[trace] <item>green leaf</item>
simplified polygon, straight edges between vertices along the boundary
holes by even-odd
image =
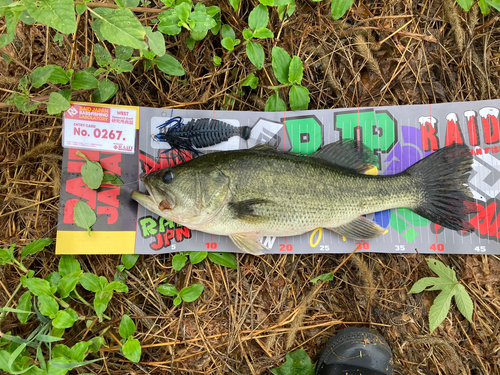
[[[460,312],[468,321],[472,323],[472,318],[474,306],[473,302],[471,298],[462,284],[458,284],[454,297],[455,302]]]
[[[213,62],[215,66],[219,66],[221,64],[222,60],[219,56],[213,56]]]
[[[135,363],[137,363],[140,361],[141,353],[141,349],[140,342],[136,339],[128,339],[121,349],[122,352],[126,358]]]
[[[288,78],[289,82],[294,83],[298,83],[296,84],[300,85],[303,77],[303,64],[301,60],[298,56],[293,56],[289,66],[289,73]]]
[[[160,284],[158,288],[158,292],[164,295],[168,296],[173,297],[178,295],[178,292],[174,285],[170,284]]]
[[[52,324],[55,328],[64,329],[72,327],[74,324],[78,319],[75,319],[74,315],[69,312],[70,308],[66,310],[58,311],[58,312],[55,318],[53,319]]]
[[[276,78],[280,83],[285,84],[289,83],[288,76],[289,78],[289,67],[291,60],[291,58],[287,52],[283,49],[279,47],[273,47],[272,52],[272,67]]]
[[[270,38],[274,38],[274,34],[269,29],[265,28],[259,28],[255,30],[253,34],[253,37],[261,39]]]
[[[131,8],[139,6],[140,0],[115,0],[116,4],[121,7],[127,7]]]
[[[179,19],[176,13],[173,9],[169,9],[159,14],[158,18],[160,22],[158,25],[158,30],[162,33],[173,36],[177,35],[181,32],[182,28],[178,24]]]
[[[177,306],[181,304],[182,302],[182,298],[180,296],[176,296],[178,297],[175,297],[173,302],[175,306]]]
[[[80,280],[83,271],[80,270],[69,274],[65,276],[61,279],[59,284],[58,286],[58,290],[62,298],[64,298],[68,297],[71,292],[73,291]]]
[[[31,103],[31,100],[27,94],[23,95],[16,92],[15,92],[6,100],[6,104],[15,104],[18,109],[24,113],[26,113],[32,111],[36,109],[40,103],[38,102]]]
[[[190,37],[186,39],[186,44],[191,51],[193,50],[196,42],[193,38]]]
[[[50,238],[42,238],[44,239],[40,239],[33,241],[25,246],[23,248],[21,252],[21,260],[22,260],[27,256],[41,251],[46,247],[52,244],[53,240]]]
[[[249,29],[247,29],[245,28],[242,33],[245,40],[251,40],[249,39],[253,38],[253,32]]]
[[[204,251],[193,251],[188,253],[190,261],[193,265],[201,262],[208,256],[208,252]]]
[[[491,2],[491,3],[495,3],[495,1],[485,0],[479,0],[478,4],[480,8],[483,15],[487,15],[490,13],[490,9],[488,4]],[[496,9],[499,10],[500,8],[500,1],[497,0],[496,3],[497,3],[496,6],[492,6]]]
[[[172,265],[175,271],[180,271],[185,265],[188,258],[186,256],[179,254],[175,254],[172,260]]]
[[[311,283],[315,284],[319,281],[329,281],[333,280],[333,273],[331,272],[327,272],[329,273],[325,273],[318,276],[317,277],[310,280]]]
[[[223,266],[231,268],[237,269],[237,262],[233,255],[230,253],[210,252],[208,255],[209,259],[214,263]]]
[[[70,255],[65,255],[60,258],[60,259],[58,267],[58,270],[61,276],[65,276],[75,272],[81,271],[81,269],[79,261],[72,256]]]
[[[35,340],[49,343],[56,342],[64,340],[63,338],[58,337],[50,335],[38,334],[35,339]]]
[[[69,77],[66,71],[62,68],[56,65],[50,65],[47,67],[52,67],[52,70],[50,75],[48,79],[48,81],[54,84],[65,84],[69,82]],[[72,74],[72,71],[67,71],[70,73]]]
[[[82,201],[78,201],[75,205],[74,210],[74,221],[77,226],[84,229],[88,229],[87,230],[90,237],[90,228],[94,225],[97,220],[97,216],[90,206],[86,203]]]
[[[181,64],[171,55],[165,54],[166,55],[156,58],[154,61],[160,70],[166,74],[174,76],[181,76],[185,74],[185,72]]]
[[[473,303],[464,286],[458,282],[455,272],[450,267],[446,267],[443,263],[434,259],[426,259],[429,266],[439,277],[429,277],[418,280],[413,286],[409,293],[417,293],[426,290],[441,290],[441,292],[435,299],[429,311],[429,324],[431,333],[439,326],[446,317],[449,311],[451,303],[451,299],[454,298],[458,308],[463,315],[470,321],[472,321],[473,309]]]
[[[113,295],[113,292],[109,290],[105,290],[107,291],[101,291],[97,293],[96,294],[94,301],[94,306],[96,313],[100,318],[106,309],[108,307],[107,306]]]
[[[194,284],[192,285],[184,288],[179,292],[179,296],[181,297],[183,301],[188,302],[192,302],[199,298],[199,297],[202,293],[204,289],[203,285],[201,284]]]
[[[139,255],[133,254],[125,254],[121,256],[121,261],[125,268],[129,270],[130,269],[134,266],[139,258]]]
[[[93,22],[92,26],[94,29],[94,23],[99,22],[96,26],[104,38],[111,43],[130,47],[138,49],[147,49],[147,44],[143,41],[146,34],[142,25],[140,22],[128,8],[119,8],[118,9],[114,9],[104,17],[98,16],[99,20]]]
[[[158,32],[153,32],[150,27],[145,27],[146,34],[148,39],[148,43],[151,50],[152,51],[157,55],[161,57],[161,56],[165,55],[166,51],[165,43],[165,39],[162,33],[157,31]]]
[[[9,8],[7,8],[4,13],[5,17],[5,23],[7,28],[7,32],[0,36],[0,48],[2,48],[10,43],[14,40],[15,36],[15,32],[16,26],[20,17],[19,12],[13,10]]]
[[[39,310],[43,315],[47,316],[51,319],[54,319],[59,310],[59,305],[56,300],[52,297],[48,295],[44,294],[43,294],[38,297],[39,306]]]
[[[118,89],[117,85],[108,79],[106,78],[98,82],[98,88],[100,95],[100,102],[105,102],[113,97],[116,93]],[[102,177],[101,180],[102,182]]]
[[[249,59],[252,63],[258,70],[262,69],[264,62],[265,56],[264,51],[261,45],[257,43],[252,42],[248,42],[246,46],[246,52]]]
[[[79,342],[72,347],[71,350],[71,359],[77,362],[81,362],[85,359],[89,346],[93,344],[93,342],[92,341],[89,341],[85,342]]]
[[[353,0],[339,0],[335,1],[331,1],[331,13],[334,20],[337,20],[341,18],[346,13],[353,3]]]
[[[102,46],[98,44],[94,45],[94,52],[97,64],[101,67],[106,67],[110,65],[112,61],[112,57],[110,53]]]
[[[12,264],[14,258],[14,254],[15,244],[11,244],[11,246],[7,249],[0,249],[0,265],[11,264]]]
[[[99,162],[95,161],[90,161],[84,154],[79,151],[75,154],[85,159],[86,163],[82,166],[81,170],[82,178],[85,184],[90,188],[95,190],[99,188],[103,179],[103,171],[102,167]]]
[[[57,288],[59,284],[62,277],[61,276],[58,272],[53,272],[51,273],[45,277],[45,280],[49,281],[51,287],[55,287]]]
[[[29,14],[38,22],[49,26],[59,31],[64,34],[70,34],[76,32],[76,19],[73,2],[72,0],[25,0],[24,3]]]
[[[429,320],[430,334],[443,322],[447,315],[449,311],[454,288],[451,286],[442,291],[435,299],[430,309],[429,314]]]
[[[285,14],[285,10],[287,14],[290,18],[292,16],[296,9],[296,4],[295,0],[290,0],[289,4],[285,5],[282,5],[278,6],[278,12],[280,20],[283,20]],[[312,1],[316,1],[318,0],[314,0]]]
[[[52,92],[49,97],[49,101],[47,104],[47,110],[48,114],[52,115],[56,115],[61,113],[61,112],[65,111],[71,107],[70,102],[59,93],[53,92]]]
[[[71,349],[69,348],[65,345],[61,344],[57,344],[52,348],[51,355],[52,353],[52,358],[60,357],[62,358],[71,359],[72,355],[71,353]]]
[[[449,284],[449,282],[447,281],[443,282],[443,280],[439,278],[433,277],[426,277],[417,281],[412,287],[408,294],[411,294],[420,293],[425,290],[441,290],[443,286],[443,284]],[[434,285],[438,285],[437,287]]]
[[[308,89],[302,86],[294,85],[290,88],[289,96],[290,106],[292,110],[296,111],[301,110],[308,110],[308,105],[310,101],[309,93]]]
[[[280,98],[278,92],[276,92],[276,93],[269,97],[266,103],[265,107],[265,111],[268,112],[277,112],[286,111],[286,105],[284,101]]]
[[[136,326],[132,319],[127,315],[123,315],[122,319],[119,326],[119,333],[122,338],[126,339],[133,335],[136,329]]]
[[[265,5],[260,4],[256,7],[250,12],[249,19],[248,23],[250,28],[255,31],[256,30],[260,28],[264,28],[267,27],[269,20],[269,16],[268,9]]]
[[[278,368],[270,370],[275,375],[314,375],[315,371],[315,364],[312,363],[310,358],[302,348],[294,352],[287,354],[285,363]]]
[[[76,8],[76,13],[80,15],[84,14],[87,9],[87,7],[85,3],[79,3],[81,4],[76,4],[75,10]]]
[[[237,11],[240,3],[240,0],[229,0],[230,5],[232,6],[235,12]]]
[[[114,291],[122,293],[127,293],[129,289],[128,290],[128,286],[124,283],[119,281],[113,281],[104,287],[104,290],[109,291]]]
[[[33,70],[33,71],[30,75],[31,86],[35,88],[38,88],[47,83],[50,76],[53,70],[53,65],[47,65],[49,66],[39,67]]]
[[[115,47],[115,57],[118,59],[124,60],[128,60],[132,57],[134,49],[133,48],[119,45]]]
[[[133,71],[134,67],[130,62],[118,59],[114,59],[110,66],[110,67],[115,70],[117,74],[120,74],[125,72],[129,72]]]
[[[213,18],[213,17],[207,14],[206,11],[194,11],[190,16],[189,18],[195,22],[194,26],[191,31],[199,31],[197,32],[205,31],[205,32],[217,25],[216,21]],[[202,3],[197,3],[200,4]]]
[[[18,310],[31,311],[32,301],[31,292],[27,291],[19,298],[19,299],[17,307]],[[29,317],[30,313],[17,313],[17,316],[19,320],[23,324],[27,322]]]
[[[427,258],[429,259],[426,259],[428,265],[431,270],[436,273],[439,277],[450,281],[451,282],[457,283],[458,282],[455,271],[454,271],[449,267],[445,266],[441,261],[434,259]]]
[[[221,26],[221,34],[222,38],[229,38],[234,40],[236,37],[235,33],[233,29],[230,25],[226,24]]]
[[[68,74],[64,69],[59,66],[55,65],[49,65],[37,68],[30,74],[31,86],[38,88],[45,84],[49,82],[56,84],[61,84],[65,85],[69,80]],[[69,71],[70,75],[70,77],[73,71]]]
[[[234,46],[233,39],[229,37],[225,37],[227,38],[222,39],[221,44],[223,47],[229,51],[233,51],[234,50]]]
[[[37,278],[29,278],[27,279],[26,280],[26,285],[29,290],[36,296],[40,296],[44,294],[48,295],[52,295],[53,293],[49,282],[43,279]]]
[[[474,2],[473,0],[457,0],[457,2],[465,11],[469,11]]]
[[[187,3],[188,2],[184,2],[174,7],[174,11],[180,21],[186,23],[191,13],[191,8],[192,8],[191,4]]]
[[[81,277],[80,282],[83,287],[84,288],[89,291],[96,293],[100,291],[102,289],[100,284],[99,279],[95,274],[89,273],[84,273]]]
[[[252,89],[256,89],[259,82],[259,78],[254,75],[254,73],[250,73],[245,79],[242,83],[242,86],[248,86],[252,88]]]

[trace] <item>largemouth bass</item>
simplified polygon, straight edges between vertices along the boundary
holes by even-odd
[[[431,221],[449,229],[470,231],[472,227],[467,221],[469,213],[475,212],[471,193],[467,185],[473,159],[468,147],[464,145],[449,146],[438,150],[401,173],[389,176],[365,174],[376,161],[373,151],[351,139],[327,145],[310,156],[281,152],[266,146],[258,146],[251,149],[210,153],[179,165],[152,172],[141,178],[149,194],[133,191],[132,198],[152,212],[194,230],[230,237],[239,249],[252,254],[260,254],[267,248],[259,241],[262,236],[290,236],[302,234],[320,227],[327,228],[347,238],[362,239],[376,238],[386,230],[362,215],[393,208],[408,208]]]

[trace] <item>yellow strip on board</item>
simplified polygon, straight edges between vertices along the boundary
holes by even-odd
[[[57,231],[56,254],[134,254],[135,250],[136,231],[92,231],[90,237],[86,231]]]

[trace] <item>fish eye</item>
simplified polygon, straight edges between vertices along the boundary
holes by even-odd
[[[163,176],[163,181],[166,183],[171,183],[173,181],[174,177],[174,173],[171,171],[167,171]]]

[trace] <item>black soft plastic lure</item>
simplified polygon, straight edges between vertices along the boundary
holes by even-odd
[[[249,140],[251,129],[249,126],[237,127],[218,120],[206,118],[200,119],[193,119],[186,124],[183,123],[181,117],[175,117],[170,119],[163,124],[158,126],[160,132],[154,136],[159,142],[168,142],[171,148],[175,150],[188,150],[200,154],[195,148],[205,148],[225,141],[234,136],[238,136],[245,140]]]

